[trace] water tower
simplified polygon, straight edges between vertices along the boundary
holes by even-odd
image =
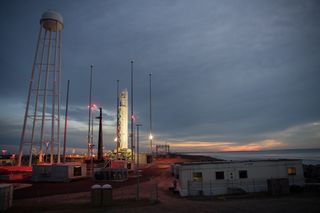
[[[22,165],[22,159],[27,159],[30,167],[32,163],[33,156],[38,156],[39,162],[47,162],[54,163],[54,155],[57,154],[57,162],[60,163],[60,85],[61,63],[61,34],[64,27],[63,18],[57,11],[49,10],[42,14],[40,21],[40,27],[34,59],[28,91],[27,101],[24,118],[23,126],[20,143],[18,165]],[[22,158],[23,154],[27,157]]]

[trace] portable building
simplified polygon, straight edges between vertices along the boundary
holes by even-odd
[[[72,180],[81,178],[86,177],[86,164],[79,163],[75,162],[68,162],[70,163],[52,164],[43,164],[33,165],[32,172],[32,181],[37,182],[68,182]]]
[[[175,179],[175,185],[181,196],[185,196],[206,195],[206,196],[242,192],[257,192],[268,191],[268,180],[270,186],[270,180],[279,179],[287,179],[288,186],[293,185],[304,186],[304,180],[302,160],[292,160],[283,159],[279,160],[263,160],[241,161],[221,161],[199,162],[192,162],[178,163],[173,165],[171,170]],[[282,181],[283,184],[286,181]]]

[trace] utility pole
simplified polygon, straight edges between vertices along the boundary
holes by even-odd
[[[150,146],[150,152],[152,156],[153,153],[153,148],[152,150],[153,144],[152,146],[153,141],[152,128],[152,89],[151,84],[152,86],[151,82],[152,84],[151,78],[152,80],[152,75],[150,72],[149,77],[149,102],[150,100],[149,105],[149,116],[150,114],[149,120],[150,118],[149,123],[150,126],[149,127],[150,132],[149,136]]]
[[[136,200],[140,200],[140,195],[139,197],[140,191],[140,178],[139,163],[139,127],[143,125],[139,124],[136,124],[137,132],[137,149],[136,153],[137,157],[137,162],[136,169],[137,179]]]
[[[132,163],[134,163],[134,147],[135,149],[134,142],[134,114],[133,109],[134,111],[133,102],[134,104],[133,94],[134,96],[133,87],[134,89],[133,85],[134,81],[133,80],[133,66],[134,60],[131,60],[131,147],[132,155],[131,153]]]
[[[91,125],[90,127],[91,118],[92,102],[92,79],[93,69],[93,65],[91,65],[90,79],[89,96],[89,104],[88,108],[89,110],[88,127],[88,142],[87,149],[88,147],[87,155],[89,158],[90,154],[90,146],[91,142],[90,144],[91,138],[90,136],[91,132]]]
[[[64,142],[63,157],[63,163],[67,162],[66,161],[66,146],[67,138],[66,140],[67,135],[67,131],[68,117],[68,110],[69,94],[69,88],[70,80],[68,80],[67,87],[67,91],[66,104],[65,119],[64,137]]]
[[[116,159],[120,158],[119,157],[119,152],[120,136],[120,117],[119,112],[120,108],[119,110],[120,105],[119,98],[119,80],[117,80],[117,121],[116,138]]]

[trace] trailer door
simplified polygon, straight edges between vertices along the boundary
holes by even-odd
[[[235,176],[236,174],[234,169],[230,169],[226,171],[226,178],[229,185],[229,186],[233,186],[234,182],[236,178]]]

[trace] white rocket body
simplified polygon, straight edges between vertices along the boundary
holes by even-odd
[[[119,123],[120,129],[119,131],[120,147],[118,148],[123,149],[128,149],[128,92],[129,91],[125,90],[121,92],[120,96],[119,115]]]

